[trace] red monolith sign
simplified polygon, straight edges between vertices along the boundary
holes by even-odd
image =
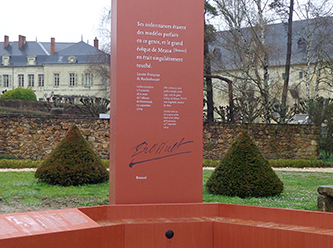
[[[171,0],[167,1],[145,0],[130,0],[126,1],[112,0],[111,83],[111,112],[110,191],[110,204],[150,203],[179,203],[202,202],[202,128],[203,84],[203,46],[204,0]]]

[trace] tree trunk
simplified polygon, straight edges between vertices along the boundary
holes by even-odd
[[[205,74],[204,77],[206,78],[206,82],[209,79],[215,78],[226,82],[228,85],[228,95],[229,101],[230,117],[230,122],[233,123],[235,122],[234,117],[234,107],[233,90],[233,83],[230,79],[217,75]]]
[[[206,77],[206,90],[207,118],[207,122],[210,123],[214,122],[214,110],[213,91],[212,78],[210,77]],[[205,60],[204,67],[204,74],[209,75],[211,75],[211,63],[209,55],[209,51],[208,42],[205,37],[204,48],[204,56]]]
[[[280,123],[284,124],[286,120],[287,106],[287,99],[288,89],[290,70],[291,62],[292,42],[292,28],[293,14],[294,0],[290,0],[289,14],[288,23],[288,31],[287,35],[288,39],[287,44],[287,52],[285,70],[285,75],[283,87],[282,97],[281,104]]]

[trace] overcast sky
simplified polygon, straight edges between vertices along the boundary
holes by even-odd
[[[111,0],[94,0],[90,1],[68,0],[53,0],[49,1],[41,0],[11,0],[2,2],[0,18],[0,41],[3,41],[5,35],[9,36],[10,41],[17,41],[19,35],[25,35],[28,42],[36,40],[43,42],[49,42],[51,37],[55,38],[57,42],[77,42],[81,41],[81,34],[85,42],[89,41],[89,44],[93,44],[94,38],[99,35],[97,30],[99,26],[100,20],[103,14],[103,10],[111,5]]]

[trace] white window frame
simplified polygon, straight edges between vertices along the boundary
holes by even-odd
[[[22,87],[23,89],[24,85],[24,74],[18,74],[18,81],[19,87]]]
[[[60,73],[54,73],[54,87],[59,87],[60,85]]]
[[[10,87],[10,75],[8,74],[4,74],[3,77],[3,87]]]
[[[40,87],[44,87],[44,74],[38,74],[38,86]]]
[[[77,74],[75,73],[69,73],[69,86],[72,87],[76,86],[77,84]]]
[[[91,73],[86,73],[82,74],[82,83],[84,87],[91,87],[93,84],[93,74]]]
[[[28,87],[34,87],[34,74],[28,74]]]

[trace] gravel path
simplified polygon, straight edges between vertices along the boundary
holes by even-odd
[[[23,169],[0,169],[0,172],[13,172],[28,171],[36,171],[36,168],[25,168]]]
[[[284,168],[273,168],[273,170],[278,171],[296,171],[303,172],[318,172],[333,173],[333,168],[308,168],[310,167],[304,168],[294,168],[286,167]],[[216,168],[210,167],[205,167],[203,169],[209,170],[213,170]]]
[[[280,171],[292,171],[309,172],[318,172],[333,173],[333,168],[314,168],[310,167],[300,168],[292,168],[286,167],[288,168],[273,168],[273,170]]]
[[[310,167],[304,168],[291,168],[287,167],[285,168],[273,168],[273,170],[280,171],[290,171],[309,172],[318,172],[333,173],[333,168],[308,168]],[[0,172],[12,172],[29,171],[36,171],[36,168],[25,168],[23,169],[0,169]],[[216,168],[212,167],[203,167],[204,170],[213,170]]]

